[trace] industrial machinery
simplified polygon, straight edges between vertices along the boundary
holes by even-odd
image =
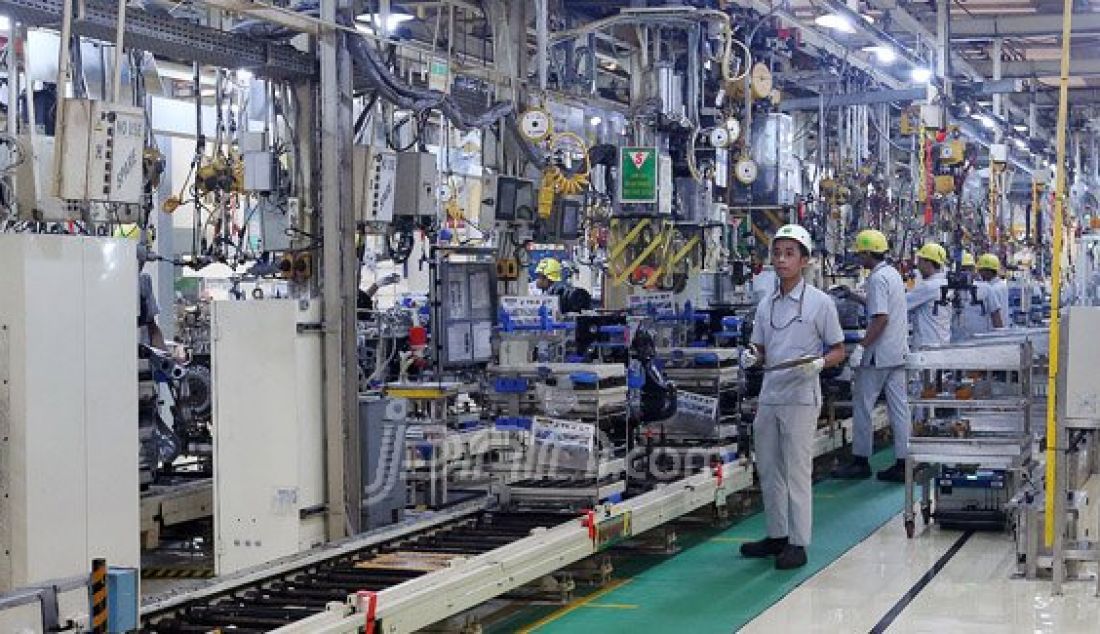
[[[948,45],[922,32],[933,16],[917,3],[855,22],[841,39],[805,16],[861,4],[832,2],[794,9],[757,3],[392,1],[344,6],[328,0],[267,4],[204,0],[204,5],[8,0],[0,26],[0,272],[0,591],[31,588],[0,600],[0,630],[90,627],[95,616],[73,606],[85,585],[69,582],[103,555],[114,566],[219,579],[148,602],[142,614],[142,631],[417,631],[537,582],[569,596],[572,566],[701,509],[720,520],[732,496],[752,487],[752,423],[764,370],[740,368],[758,300],[778,281],[769,253],[776,228],[798,222],[813,240],[807,282],[830,291],[849,347],[863,339],[868,319],[851,293],[863,280],[850,248],[856,231],[874,227],[889,235],[888,257],[906,274],[913,251],[925,241],[1000,256],[1012,281],[1005,318],[1020,328],[963,346],[914,353],[909,368],[927,378],[908,471],[906,529],[915,533],[914,487],[924,487],[918,510],[945,527],[1031,526],[1020,552],[1034,562],[1035,518],[1036,483],[1030,450],[1040,401],[1044,321],[1059,316],[1057,267],[1072,264],[1081,302],[1096,301],[1096,149],[1092,110],[1076,108],[1075,161],[1048,167],[1039,70],[1023,80],[985,78],[961,56],[916,79]],[[815,458],[844,449],[853,372],[842,366],[821,374],[825,398],[814,441]],[[977,281],[953,262],[938,307],[957,312],[978,301]],[[1083,450],[1086,423],[1067,423],[1058,450]],[[1064,233],[1081,240],[1068,260],[1048,248]],[[1073,176],[1075,214],[1059,214],[1067,171]],[[1018,98],[1038,103],[1022,134]],[[28,621],[29,599],[57,609]],[[153,344],[135,346],[135,316]],[[1077,374],[1061,388],[1084,394]],[[1078,343],[1088,317],[1074,315]]]

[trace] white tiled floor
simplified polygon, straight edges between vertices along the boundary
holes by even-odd
[[[1095,595],[1096,581],[1069,581],[1062,597],[1051,596],[1051,582],[1014,579],[1014,545],[1009,536],[997,533],[976,533],[922,592],[903,610],[887,631],[902,633],[1100,633],[1100,599]],[[908,541],[898,516],[742,629],[745,633],[800,632],[868,632],[958,538],[961,533],[931,528]]]

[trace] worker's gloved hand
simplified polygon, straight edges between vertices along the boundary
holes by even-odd
[[[377,287],[382,287],[392,285],[398,283],[401,279],[400,274],[396,273],[392,273],[380,279],[377,283]]]
[[[760,362],[759,350],[757,346],[752,343],[741,352],[740,363],[742,368],[749,368],[757,366]]]
[[[857,344],[853,349],[848,358],[849,366],[853,368],[856,368],[861,366],[865,350],[861,344]]]
[[[799,370],[806,375],[811,377],[815,377],[821,373],[824,368],[825,362],[824,358],[819,357],[808,363],[798,366]]]

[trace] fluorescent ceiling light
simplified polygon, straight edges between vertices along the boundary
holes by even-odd
[[[822,27],[831,29],[846,33],[854,33],[855,29],[848,19],[841,15],[833,13],[828,13],[815,18],[815,24]]]
[[[356,17],[357,27],[362,30],[374,30],[370,27],[376,27],[380,25],[382,21],[382,14],[361,14]],[[413,19],[414,16],[405,13],[391,12],[386,20],[385,29],[387,33],[393,33],[399,25]]]
[[[1014,129],[1018,132],[1026,132],[1030,129],[1027,125],[1023,124],[1016,124],[1015,126],[1014,124]]]
[[[897,58],[897,54],[893,47],[887,45],[863,47],[864,51],[873,53],[878,61],[883,64],[892,64]]]
[[[917,67],[911,70],[911,78],[913,82],[920,83],[928,83],[932,76],[931,70],[923,67]]]
[[[593,126],[598,126],[601,122],[602,124],[602,118],[599,116],[595,115],[590,118],[589,123]]]

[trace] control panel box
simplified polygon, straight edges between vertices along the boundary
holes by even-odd
[[[353,151],[354,193],[354,202],[360,222],[372,222],[391,223],[394,215],[397,180],[398,156],[396,152],[365,146],[355,146]]]
[[[69,99],[64,102],[64,125],[60,135],[60,156],[56,159],[58,196],[63,199],[134,204],[142,203],[144,180],[143,175],[145,130],[145,116],[141,108],[98,101],[79,99]]]
[[[395,216],[434,217],[437,212],[438,169],[435,155],[427,152],[402,152],[397,155],[396,172],[401,175],[396,181],[394,212]]]

